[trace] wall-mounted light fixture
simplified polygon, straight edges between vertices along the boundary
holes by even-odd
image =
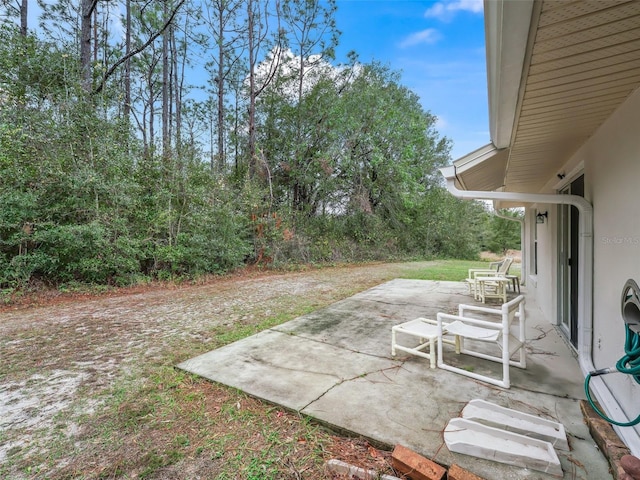
[[[539,224],[544,224],[546,219],[548,218],[548,213],[546,210],[545,212],[541,212],[537,213],[536,218],[536,223]]]

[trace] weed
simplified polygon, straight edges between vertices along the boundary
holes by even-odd
[[[148,478],[159,469],[167,465],[168,463],[166,458],[155,451],[151,451],[153,452],[148,453],[143,460],[143,464],[146,465],[144,469],[140,474],[140,478]]]
[[[247,468],[247,480],[277,480],[279,477],[279,470],[277,467],[277,460],[270,458],[252,457]]]
[[[183,434],[179,434],[175,437],[174,442],[175,446],[183,447],[187,447],[191,444],[190,443],[188,436]]]

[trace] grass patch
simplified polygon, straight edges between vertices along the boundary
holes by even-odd
[[[53,450],[31,458],[28,464],[22,458],[22,472],[30,476],[46,470],[48,479],[133,477],[138,478],[186,478],[185,464],[194,465],[201,478],[222,479],[261,479],[300,478],[301,472],[312,475],[304,478],[321,478],[324,466],[324,444],[331,442],[331,434],[295,413],[285,411],[252,398],[235,389],[215,384],[167,365],[147,363],[125,377],[116,380],[113,386],[96,397],[101,405],[95,414],[76,419],[82,426],[81,443],[91,445],[91,449],[80,449],[67,438],[60,438],[60,444],[54,449],[73,454],[74,460],[71,465],[59,467]],[[283,320],[276,315],[265,324]]]
[[[446,281],[462,281],[468,277],[468,270],[471,268],[489,268],[489,262],[481,261],[453,260],[434,261],[433,264],[407,274],[404,278],[425,280]]]
[[[489,261],[451,260],[441,260],[422,266],[416,263],[416,268],[403,272],[401,278],[439,281],[462,281],[468,277],[468,270],[472,268],[489,268]],[[508,274],[515,275],[519,275],[521,270],[521,265],[513,263]]]
[[[286,312],[277,313],[254,324],[235,324],[219,326],[213,329],[212,334],[215,340],[211,348],[217,348],[232,343],[273,327],[280,325],[300,316],[313,312],[318,307],[310,305],[302,305],[292,307]]]

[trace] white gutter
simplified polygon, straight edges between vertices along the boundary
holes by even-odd
[[[506,220],[520,222],[521,253],[521,267],[520,284],[525,286],[527,275],[527,263],[526,259],[527,257],[525,237],[525,222],[523,218],[512,217],[507,215],[502,214],[499,210],[495,209],[494,214],[498,217]]]
[[[531,203],[569,205],[575,206],[579,211],[579,276],[583,281],[579,283],[578,290],[579,299],[578,312],[579,325],[578,334],[578,356],[579,364],[584,375],[595,370],[592,353],[593,335],[593,310],[592,306],[593,290],[593,209],[591,204],[582,197],[574,195],[484,191],[467,191],[458,189],[455,185],[455,166],[450,166],[439,169],[445,178],[448,191],[458,198],[506,201],[525,203]],[[592,379],[590,386],[592,391],[608,415],[613,418],[623,419],[628,417],[600,375]],[[638,436],[634,429],[614,426],[615,430],[635,456],[640,454],[640,446],[638,442]]]
[[[528,35],[534,8],[535,0],[485,0],[484,5],[486,50],[487,54],[488,94],[490,117],[489,123],[491,140],[498,149],[509,147],[519,98],[520,88],[527,50]]]

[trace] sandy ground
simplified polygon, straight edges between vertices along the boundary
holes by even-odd
[[[294,312],[302,304],[311,309],[321,307],[399,275],[403,267],[391,263],[356,267],[323,269],[285,274],[254,272],[217,279],[203,285],[172,287],[151,287],[90,298],[53,298],[38,306],[3,308],[0,317],[0,478],[43,478],[43,459],[57,468],[73,465],[78,452],[93,448],[83,431],[85,420],[99,414],[108,392],[123,379],[135,379],[143,364],[172,365],[220,345],[215,333],[230,325],[254,325],[273,315]],[[51,448],[62,440],[65,447],[52,458]]]

